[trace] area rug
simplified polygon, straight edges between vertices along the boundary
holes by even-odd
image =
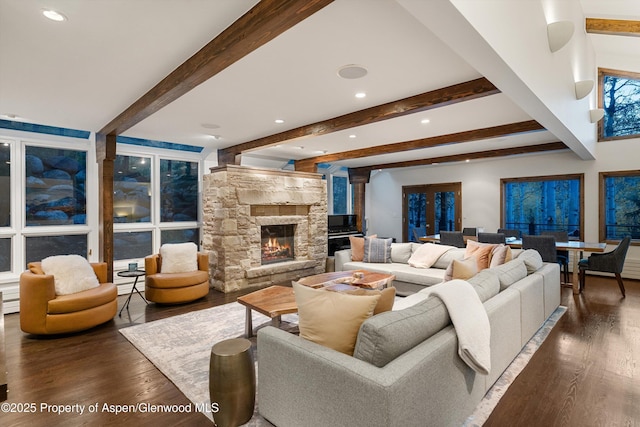
[[[244,333],[245,307],[236,302],[221,306],[210,308],[122,329],[119,331],[172,382],[198,408],[208,407],[209,402],[209,393],[208,384],[210,351],[214,343],[225,339],[242,337]],[[482,425],[515,378],[519,374],[542,343],[558,320],[566,312],[566,307],[560,306],[548,319],[489,391],[471,416],[465,421],[465,426],[473,427]],[[256,399],[256,411],[253,418],[244,426],[251,427],[264,427],[272,425],[257,413],[259,403]],[[283,315],[281,328],[293,331],[297,329],[297,314]],[[254,331],[269,324],[269,319],[261,314],[253,312]],[[203,412],[209,419],[213,420],[211,412]],[[253,337],[251,341],[255,347],[257,338]]]

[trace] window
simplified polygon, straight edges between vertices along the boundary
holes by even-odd
[[[151,154],[142,156],[123,153],[116,156],[114,172],[114,261],[137,260],[156,252],[163,243],[193,242],[199,245],[200,234],[198,221],[199,205],[199,162],[170,158],[163,158],[159,155]]]
[[[86,258],[88,253],[87,238],[87,234],[78,234],[76,235],[33,236],[31,237],[26,237],[26,264],[33,262],[40,261],[48,256],[76,254]]]
[[[11,227],[11,189],[13,188],[11,180],[11,144],[8,142],[2,142],[0,145],[0,227]]]
[[[182,161],[166,159],[161,159],[160,164],[161,222],[174,222],[197,221],[198,217],[198,163],[194,162]]]
[[[86,224],[86,201],[85,197],[86,165],[86,151],[26,146],[25,151],[25,202],[26,226],[62,225],[71,224]]]
[[[600,179],[600,237],[600,241],[617,241],[630,234],[633,239],[640,239],[640,171],[620,171],[618,172],[600,172]]]
[[[567,231],[571,239],[582,240],[584,224],[583,209],[584,178],[582,174],[572,175],[508,179],[501,179],[501,201],[502,205],[501,222],[504,228],[520,230],[522,234],[539,235],[543,231]]]
[[[332,179],[333,214],[347,214],[347,208],[348,194],[347,190],[348,186],[348,178],[343,176],[333,176]]]
[[[599,96],[598,105],[605,110],[604,118],[599,124],[599,140],[630,138],[640,134],[640,74],[604,69],[599,69]]]
[[[0,238],[0,272],[10,272],[12,263],[12,251],[11,249],[12,245],[11,238]]]
[[[151,159],[148,157],[140,157],[117,155],[114,164],[114,192],[113,201],[114,223],[124,223],[151,222]]]

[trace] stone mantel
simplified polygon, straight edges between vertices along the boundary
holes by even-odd
[[[285,282],[309,275],[324,272],[327,252],[327,188],[321,174],[227,165],[210,169],[210,174],[204,176],[203,195],[203,249],[211,252],[210,267],[213,287],[224,292]],[[295,224],[294,243],[295,259],[287,262],[261,265],[261,225]]]

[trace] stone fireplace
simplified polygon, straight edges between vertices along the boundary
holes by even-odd
[[[288,282],[303,277],[324,272],[327,253],[327,207],[326,184],[320,174],[254,168],[229,165],[211,168],[210,174],[204,176],[203,191],[203,249],[210,252],[210,269],[214,288],[224,292]]]

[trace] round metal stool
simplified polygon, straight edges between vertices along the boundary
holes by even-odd
[[[212,405],[217,404],[218,412],[213,414],[215,422],[218,427],[235,427],[247,422],[253,417],[256,387],[254,362],[251,350],[251,342],[243,338],[223,340],[213,345],[211,351],[209,381],[210,398]]]

